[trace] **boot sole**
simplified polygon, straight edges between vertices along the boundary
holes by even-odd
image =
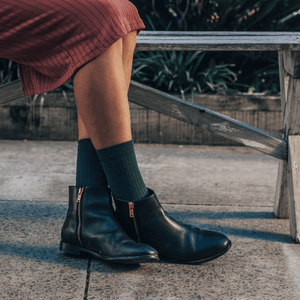
[[[192,261],[178,261],[171,259],[170,259],[160,256],[160,259],[165,261],[170,262],[181,264],[201,264],[215,259],[223,255],[229,251],[231,247],[231,241],[226,248],[220,252],[213,256],[198,260]]]
[[[113,257],[105,255],[83,248],[69,244],[65,243],[61,241],[60,244],[60,248],[59,248],[61,252],[79,256],[84,253],[84,254],[88,254],[94,257],[99,258],[106,261],[121,263],[128,264],[134,264],[152,262],[156,262],[160,261],[158,256],[154,254],[135,256],[127,256]]]

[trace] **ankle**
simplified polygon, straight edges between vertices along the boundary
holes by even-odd
[[[139,170],[132,140],[131,141],[119,144],[103,149],[96,151],[107,178],[110,187],[114,196],[115,197],[129,201],[136,201],[144,198],[148,196],[148,191]]]
[[[92,143],[90,139],[83,139],[78,142],[77,164],[76,169],[76,186],[86,186],[103,187],[107,187],[107,181],[104,172],[100,163],[96,152]]]

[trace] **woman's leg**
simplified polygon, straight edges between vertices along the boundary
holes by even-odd
[[[78,151],[77,158],[76,181],[76,186],[107,186],[107,181],[105,177],[105,174],[90,139],[90,137],[83,123],[81,116],[78,113]],[[133,56],[135,47],[136,33],[135,31],[130,33],[122,38],[122,45],[123,49],[122,54],[122,59],[127,93],[128,93],[131,77]]]
[[[116,204],[116,212],[119,220],[129,236],[136,241],[141,241],[152,246],[163,257],[168,260],[189,263],[201,262],[213,259],[223,254],[229,250],[231,244],[227,237],[218,233],[200,230],[199,228],[182,224],[169,217],[163,210],[153,191],[146,189],[138,169],[131,140],[130,116],[127,95],[129,80],[126,81],[123,58],[123,44],[132,47],[132,53],[135,45],[135,36],[128,35],[128,39],[119,40],[114,44],[102,55],[78,71],[74,79],[74,88],[78,109],[86,129],[95,147],[102,166],[104,170]],[[132,61],[132,57],[128,56],[127,64]]]
[[[85,129],[93,143],[108,181],[110,187],[114,196],[131,201],[139,200],[148,195],[148,191],[140,173],[137,163],[131,136],[130,114],[127,94],[130,82],[132,62],[136,41],[136,32],[131,32],[128,35],[114,43],[107,51],[97,58],[80,69],[74,77],[74,91],[80,117],[83,122]],[[80,133],[80,137],[85,134]]]
[[[78,149],[77,154],[76,177],[76,186],[107,186],[107,182],[105,174],[103,169],[101,165],[94,147],[91,141],[88,133],[79,114],[78,115]],[[131,78],[132,66],[133,55],[135,46],[136,32],[132,32],[122,38],[123,48],[122,59],[127,92],[128,93]]]
[[[123,67],[125,80],[127,93],[129,89],[131,77],[133,56],[136,42],[136,31],[134,31],[125,36],[122,39],[122,47],[123,45],[122,57]],[[87,139],[91,138],[90,137],[83,123],[82,119],[78,113],[78,140]]]
[[[111,204],[111,195],[106,178],[94,147],[89,138],[91,135],[93,141],[99,144],[108,145],[105,140],[107,126],[111,126],[117,133],[113,132],[121,142],[131,137],[125,129],[127,119],[115,122],[111,116],[113,107],[110,102],[111,96],[113,104],[122,108],[117,110],[120,116],[125,109],[125,117],[129,114],[125,106],[122,102],[126,98],[125,78],[123,71],[122,59],[117,60],[116,55],[122,48],[122,40],[120,40],[99,57],[85,66],[74,76],[74,85],[75,95],[81,116],[83,111],[83,121],[79,116],[79,133],[77,171],[76,182],[77,187],[70,187],[69,210],[62,229],[61,251],[78,254],[84,251],[106,260],[128,263],[147,262],[153,262],[158,260],[158,255],[155,249],[145,244],[137,243],[130,239],[116,219]],[[105,113],[105,109],[109,111],[107,116]],[[120,65],[114,65],[113,60]],[[100,128],[100,136],[97,128]],[[104,178],[100,179],[102,173]]]
[[[81,118],[79,118],[79,140],[83,137],[90,137],[96,150],[108,147],[131,140],[130,115],[127,94],[129,82],[128,75],[126,80],[123,62],[128,65],[130,54],[124,49],[132,49],[132,56],[135,45],[136,32],[129,33],[126,39],[120,39],[115,43],[105,52],[100,56],[80,69],[74,77],[74,91],[79,113]],[[127,54],[123,59],[123,52]],[[130,72],[127,67],[126,73]]]

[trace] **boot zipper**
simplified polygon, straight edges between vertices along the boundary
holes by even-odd
[[[137,226],[135,217],[134,212],[134,204],[133,202],[129,202],[128,204],[129,208],[129,217],[133,219],[133,221],[134,225],[138,240],[138,242],[141,242]]]
[[[81,200],[84,189],[84,187],[80,187],[78,191],[77,204],[78,219],[77,236],[80,243],[81,244],[82,244],[80,236],[81,226]]]

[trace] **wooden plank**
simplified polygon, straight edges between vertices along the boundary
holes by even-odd
[[[294,32],[272,31],[152,31],[144,30],[140,32],[139,36],[173,36],[229,36],[250,36],[248,37],[255,36],[269,36],[290,37],[288,36],[296,37],[300,38],[300,32]]]
[[[209,51],[280,51],[285,50],[300,51],[300,36],[299,32],[287,34],[285,33],[255,33],[251,32],[247,33],[235,32],[184,32],[184,34],[176,32],[158,32],[145,31],[140,33],[137,39],[137,43],[136,50],[143,51]]]
[[[66,97],[60,92],[55,92],[53,93],[47,93],[44,98],[43,107],[49,107],[72,108],[76,108],[76,104],[74,96],[74,93],[70,92],[71,93],[66,93]],[[33,98],[33,96],[24,96],[23,94],[23,98],[15,99],[13,102],[5,103],[2,107],[26,106],[29,104],[28,99],[29,97]],[[36,101],[36,105],[40,107],[40,100],[41,96],[40,94]]]
[[[300,79],[295,79],[289,75],[285,71],[284,78],[285,92],[285,96],[284,121],[283,125],[284,131],[285,136],[292,135],[300,135]]]
[[[296,79],[300,79],[300,52],[298,51],[286,51],[285,55],[284,56],[284,68],[286,72],[294,78]]]
[[[261,45],[260,47],[274,46],[276,50],[276,46],[283,46],[287,48],[287,49],[291,46],[297,48],[292,50],[299,49],[299,39],[289,36],[290,37],[268,36],[257,36],[253,37],[245,36],[189,36],[163,36],[142,36],[138,38],[138,44],[143,44],[170,45],[175,45],[180,44],[184,47],[184,44],[195,45],[210,45],[208,46],[215,45],[219,46],[222,45],[240,45],[244,47],[244,45],[250,45],[252,48],[256,45]]]
[[[17,106],[28,105],[28,101],[22,90],[20,79],[13,82],[5,85],[0,85],[0,106],[10,106],[8,107]],[[63,107],[61,108],[70,107],[76,107],[75,97],[73,92],[66,93],[66,98],[62,97],[62,93],[58,93],[56,92],[52,93],[48,93],[44,100],[43,107]]]
[[[277,218],[288,219],[288,205],[287,182],[287,171],[288,166],[286,162],[280,161],[279,163],[275,195],[274,208],[274,213]],[[286,73],[284,69],[284,63],[283,52],[280,51],[278,54],[279,67],[280,73],[281,98],[281,104],[283,115],[284,115],[287,97],[287,90],[285,82],[286,82]],[[283,138],[285,138],[285,134],[283,134]]]
[[[281,96],[272,96],[261,94],[250,94],[246,93],[242,94],[196,94],[193,102],[188,94],[185,99],[196,104],[203,106],[214,111],[222,111],[220,110],[234,111],[238,110],[245,111],[281,111]],[[46,97],[45,96],[44,106],[67,107],[76,107],[74,93],[67,93],[67,101],[61,97],[61,93],[48,93]],[[23,104],[26,105],[27,100],[22,91],[15,96],[11,95],[11,98],[6,101],[1,95],[0,104],[3,100],[2,106],[19,106]],[[4,85],[0,87],[0,94],[8,87]],[[180,97],[177,93],[175,96]]]
[[[246,40],[243,44],[242,41],[232,41],[224,40],[217,43],[214,42],[209,39],[205,40],[201,39],[197,39],[189,40],[191,39],[162,40],[146,39],[144,40],[140,40],[136,47],[136,51],[283,51],[285,50],[300,51],[300,45],[296,44],[288,43],[280,44],[280,41],[261,41],[261,43],[250,43]]]
[[[160,114],[156,112],[149,113],[151,110],[130,102],[130,106],[132,121],[131,126],[133,135],[135,141],[140,141],[142,136],[148,134],[148,136],[143,140],[154,143],[165,144],[169,143],[180,144],[207,145],[239,145],[238,143],[221,136],[206,131],[192,125]],[[282,117],[281,112],[255,111],[218,111],[218,113],[268,132],[269,133],[279,136],[279,129],[282,128]],[[139,131],[139,128],[147,128],[147,131]]]
[[[263,130],[260,123],[254,123],[252,119],[256,119],[259,110],[263,110],[262,115],[262,120],[268,125],[264,130],[272,134],[277,135],[281,125],[278,126],[278,120],[281,110],[278,96],[254,95],[243,94],[239,95],[206,95],[202,94],[195,97],[194,103],[203,106],[240,121]],[[171,141],[181,144],[201,144],[209,145],[213,144],[220,145],[237,145],[238,143],[202,130],[190,125],[186,126],[182,124],[180,126],[175,123],[180,121],[167,118],[167,122],[171,122],[166,130],[170,130],[170,133],[161,129],[160,114],[156,113],[156,117],[147,118],[147,116],[154,116],[153,113],[145,112],[145,117],[140,111],[137,115],[137,110],[145,109],[144,107],[130,103],[132,118],[132,125],[133,135],[136,141],[143,142],[166,143]],[[73,93],[68,93],[66,100],[61,93],[54,92],[46,95],[43,106],[44,107],[45,118],[50,120],[51,116],[46,116],[47,111],[45,108],[50,107],[60,108],[67,113],[66,108],[72,108],[76,109],[76,105]],[[4,138],[16,138],[21,136],[23,131],[19,129],[14,125],[12,130],[5,125],[10,117],[9,112],[2,116],[3,119],[0,124],[1,130],[7,132],[0,135]],[[28,107],[28,98],[21,93],[20,98],[13,102],[8,102],[2,106],[11,109],[14,107]],[[177,125],[180,130],[179,140],[175,140],[175,133],[172,137],[171,135]],[[243,111],[242,117],[236,119],[235,110]],[[36,102],[37,110],[39,110],[40,101],[38,97]],[[47,134],[46,130],[43,135],[46,139]],[[266,116],[268,111],[270,111],[270,117]],[[31,137],[27,133],[27,138]],[[35,135],[30,138],[36,138]]]
[[[24,94],[21,87],[21,81],[19,80],[17,80],[13,82],[5,85],[1,85],[0,88],[0,96],[1,94],[0,101],[0,106],[4,106],[3,105],[19,99],[24,97]]]
[[[0,112],[0,139],[22,139],[45,140],[51,140],[74,141],[78,139],[77,127],[77,113],[75,108],[69,108],[45,107],[42,111],[42,115],[40,115],[40,110],[37,108],[31,111],[30,112],[27,106],[1,107]],[[30,114],[30,120],[27,119]]]
[[[282,219],[288,219],[289,217],[288,204],[287,183],[287,171],[288,166],[286,161],[279,160],[278,172],[275,195],[274,208],[274,213],[277,218]]]
[[[191,42],[193,41],[203,41],[210,44],[232,44],[230,43],[239,44],[271,44],[275,45],[277,44],[282,45],[287,45],[291,44],[298,45],[299,41],[299,36],[292,36],[262,35],[257,35],[253,36],[247,35],[216,35],[212,32],[209,34],[202,35],[204,34],[191,35],[187,34],[179,35],[164,34],[162,31],[160,35],[139,35],[139,41],[143,43],[145,41],[156,41],[160,42],[165,41],[172,43],[177,40],[182,41],[186,40]]]
[[[188,95],[185,99],[201,106],[203,106],[214,111],[222,111],[220,110],[234,111],[281,111],[281,99],[280,95],[276,96],[272,96],[261,94],[245,94],[195,94],[195,97],[193,101],[191,99]]]
[[[300,243],[300,185],[299,187],[300,179],[300,102],[300,80],[293,77],[284,70],[281,73],[281,87],[285,90],[282,94],[282,103],[284,107],[284,131],[285,137],[288,137],[288,157],[287,170],[283,170],[283,172],[287,172],[287,193],[291,234],[295,241]],[[290,66],[295,66],[296,62],[291,60],[298,58],[297,56],[293,56],[288,52],[283,52],[283,62],[290,60]],[[283,185],[284,178],[282,182]]]
[[[291,235],[294,240],[298,243],[300,243],[300,163],[299,165],[300,159],[300,136],[294,136],[292,135],[288,137],[288,171],[287,177],[289,206],[289,214]]]
[[[224,116],[205,108],[152,88],[136,82],[132,81],[129,92],[129,101],[159,112],[166,115],[177,119],[233,140],[267,154],[286,161],[287,155],[287,144],[285,140],[253,127]]]

